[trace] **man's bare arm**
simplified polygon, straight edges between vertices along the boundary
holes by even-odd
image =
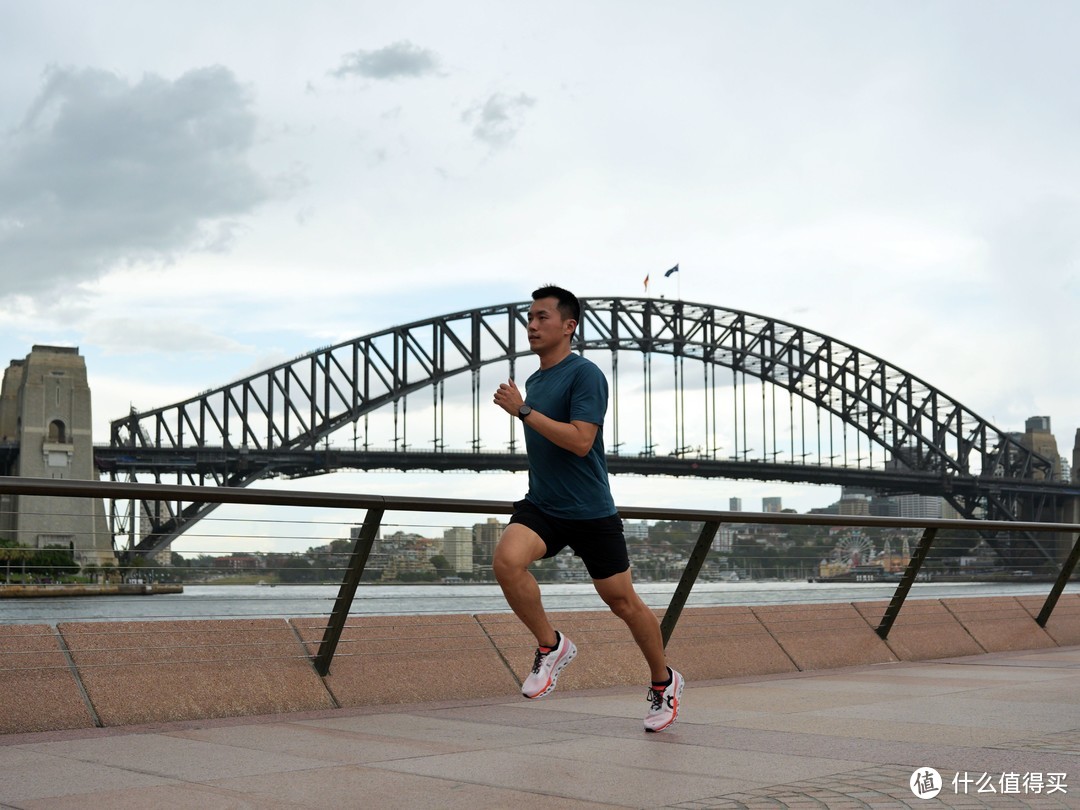
[[[530,427],[559,447],[582,457],[588,454],[594,443],[599,426],[588,421],[576,420],[569,422],[559,422],[533,409],[523,421]],[[500,385],[494,396],[494,403],[513,416],[518,416],[524,400],[513,379]]]

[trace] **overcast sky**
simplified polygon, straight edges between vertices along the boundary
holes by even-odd
[[[457,309],[522,300],[540,282],[564,283],[580,295],[640,295],[650,273],[650,294],[675,296],[675,279],[657,278],[676,262],[682,298],[782,318],[859,346],[930,382],[1005,430],[1020,429],[1029,415],[1047,415],[1067,456],[1080,420],[1080,377],[1074,369],[1080,289],[1080,47],[1080,6],[1071,2],[578,2],[524,3],[50,2],[0,1],[0,139],[0,355],[19,359],[40,343],[78,346],[89,367],[97,441],[107,441],[107,424],[130,409],[166,405],[320,346]],[[682,486],[673,499],[690,504],[741,492],[713,485]],[[617,484],[620,500],[664,498],[654,482]],[[524,483],[491,475],[482,497],[518,497]],[[408,492],[421,477],[396,476],[385,487]],[[801,509],[830,502],[829,496],[790,502]],[[751,500],[777,487],[742,490]]]

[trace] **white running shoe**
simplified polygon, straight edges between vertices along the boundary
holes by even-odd
[[[682,692],[685,684],[683,676],[677,671],[668,667],[672,679],[670,684],[663,690],[654,689],[650,687],[647,697],[650,707],[644,720],[644,727],[646,732],[659,732],[668,728],[676,721]]]
[[[525,698],[534,699],[542,697],[554,690],[558,676],[562,670],[576,655],[577,651],[576,647],[565,635],[559,634],[559,644],[546,654],[537,648],[532,669],[522,685],[522,693]]]

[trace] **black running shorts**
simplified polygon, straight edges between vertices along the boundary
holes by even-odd
[[[544,512],[528,500],[522,500],[514,503],[514,512],[509,523],[519,523],[531,529],[541,537],[547,548],[544,558],[552,558],[568,545],[582,560],[593,580],[605,579],[628,570],[630,565],[623,529],[623,523],[618,514],[602,518],[578,520],[556,517]]]

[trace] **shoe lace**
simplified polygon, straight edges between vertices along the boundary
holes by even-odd
[[[549,653],[544,653],[538,648],[535,652],[534,662],[532,668],[532,673],[538,673],[544,660]]]
[[[664,702],[665,690],[658,690],[650,687],[647,698],[651,705],[651,711],[659,711],[663,706]]]

